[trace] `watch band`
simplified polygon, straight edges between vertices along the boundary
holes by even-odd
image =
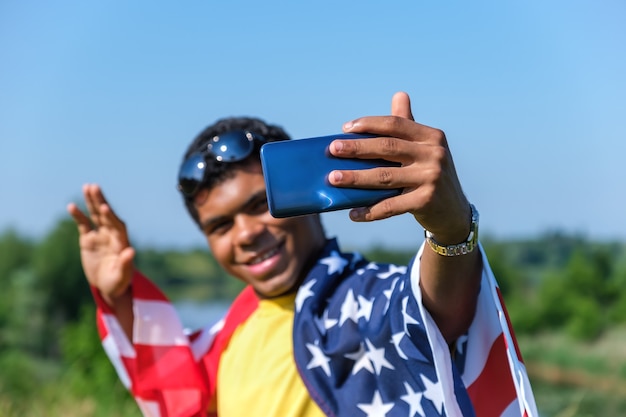
[[[426,241],[432,250],[440,255],[449,257],[463,255],[470,253],[474,250],[477,245],[478,239],[478,233],[479,213],[473,204],[470,204],[471,212],[471,218],[470,233],[465,241],[457,244],[449,245],[441,245],[435,240],[432,233],[426,230],[425,231],[425,235]]]

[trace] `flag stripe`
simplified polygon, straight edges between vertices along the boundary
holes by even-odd
[[[503,412],[516,398],[516,393],[512,378],[510,374],[503,334],[499,336],[493,344],[490,350],[483,370],[480,375],[474,383],[468,387],[468,392],[472,400],[477,416],[485,417],[500,416]]]
[[[496,290],[499,302],[502,307],[502,310],[506,320],[507,326],[509,329],[513,329],[508,312],[506,309],[504,301],[500,290],[498,286],[496,286]],[[518,361],[523,363],[522,355],[515,337],[512,337],[514,348],[516,355]]]
[[[188,339],[184,332],[184,330],[174,306],[168,302],[159,301],[135,300],[134,307],[135,316],[133,333],[134,343],[139,344],[158,346],[175,346],[188,344]]]

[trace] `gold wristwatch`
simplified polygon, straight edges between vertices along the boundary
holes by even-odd
[[[470,233],[465,241],[454,245],[441,245],[433,238],[433,234],[425,229],[425,239],[431,249],[440,255],[449,257],[463,255],[470,253],[474,250],[478,242],[478,232],[479,214],[474,205],[470,203],[471,213],[471,218]]]

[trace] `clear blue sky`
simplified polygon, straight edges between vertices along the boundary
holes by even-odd
[[[448,136],[465,192],[480,210],[482,231],[500,237],[531,237],[557,229],[594,238],[626,240],[626,3],[620,0],[498,2],[494,1],[273,1],[61,1],[3,0],[0,7],[0,231],[11,227],[28,236],[41,237],[63,216],[68,201],[78,201],[83,182],[100,182],[115,209],[126,221],[135,244],[184,247],[203,244],[203,238],[187,216],[175,188],[176,171],[187,143],[204,127],[221,116],[253,115],[281,125],[295,138],[337,133],[343,122],[359,116],[388,113],[391,94],[402,89],[411,95],[417,121],[443,129]],[[422,230],[407,216],[370,225],[351,224],[345,211],[323,216],[327,229],[348,246],[365,246],[375,243],[402,247],[422,242]]]

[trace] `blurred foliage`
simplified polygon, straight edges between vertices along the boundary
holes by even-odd
[[[558,330],[566,331],[574,340],[591,341],[597,338],[612,325],[626,323],[624,319],[626,286],[626,244],[617,242],[589,242],[578,236],[568,236],[558,233],[551,233],[533,241],[493,242],[488,240],[483,243],[494,273],[498,280],[513,324],[517,333],[536,333]]]
[[[201,301],[223,299],[232,300],[244,287],[243,283],[227,276],[206,248],[198,248],[183,252],[170,250],[145,249],[139,250],[135,259],[136,266],[140,270],[160,287],[164,289],[172,300],[183,300]]]
[[[0,397],[0,415],[140,416],[133,400],[119,381],[113,368],[102,350],[94,322],[94,304],[80,264],[77,231],[71,219],[61,219],[48,234],[36,242],[11,229],[0,233],[0,277],[3,287],[0,297]],[[578,367],[589,373],[595,370],[623,383],[626,379],[626,359],[618,354],[609,355],[602,353],[589,360],[584,349],[573,355],[572,348],[599,346],[612,330],[626,327],[626,244],[619,242],[592,242],[580,236],[551,232],[535,239],[506,241],[483,238],[482,243],[498,281],[514,326],[523,341],[522,349],[533,362],[543,362],[560,367]],[[135,261],[137,267],[160,286],[173,301],[232,300],[244,285],[237,280],[226,276],[206,247],[183,251],[151,248],[138,248]],[[390,250],[381,246],[362,252],[367,259],[404,265],[412,259],[413,251]],[[545,409],[564,406],[569,400],[564,393],[559,399],[549,395],[538,395],[539,404],[545,399]],[[576,400],[580,411],[603,403],[594,392]],[[556,347],[544,346],[533,350],[534,343],[547,335],[562,337]],[[624,403],[608,402],[612,407],[600,415],[617,415],[612,412],[624,411]]]
[[[567,417],[579,416],[582,417],[605,416],[626,416],[626,397],[617,395],[608,395],[605,393],[587,389],[583,387],[566,387],[559,385],[552,384],[541,381],[537,381],[533,386],[533,390],[537,404],[541,406],[542,416]]]

